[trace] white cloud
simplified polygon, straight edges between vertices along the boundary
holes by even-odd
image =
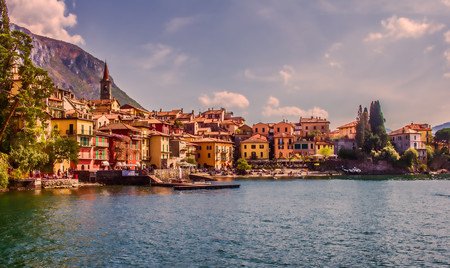
[[[203,106],[210,107],[212,106],[228,108],[239,108],[243,109],[249,107],[249,101],[244,95],[237,93],[226,91],[221,91],[219,92],[214,92],[211,97],[205,94],[201,95],[198,99]]]
[[[428,34],[432,34],[443,29],[444,25],[442,24],[429,22],[425,21],[427,20],[417,21],[404,17],[393,16],[385,20],[382,20],[381,23],[383,30],[382,32],[369,33],[367,37],[363,41],[370,42],[380,40],[396,40],[408,38],[419,38],[423,36]]]
[[[328,112],[321,108],[317,107],[308,110],[304,110],[296,106],[280,106],[280,103],[278,99],[272,96],[270,96],[267,102],[265,107],[263,108],[262,115],[268,117],[276,116],[277,117],[297,117],[295,118],[304,117],[315,116],[324,118],[328,118]]]
[[[73,27],[77,24],[77,17],[75,14],[66,12],[66,5],[64,1],[52,0],[8,0],[9,13],[12,22],[28,29],[34,33],[76,44],[84,44],[85,42],[81,35],[71,35],[66,29]]]
[[[288,65],[284,65],[282,69],[279,72],[280,77],[282,78],[283,84],[283,85],[287,86],[289,85],[291,80],[295,74],[295,71],[293,67]]]
[[[428,46],[424,49],[424,53],[426,54],[432,52],[435,48],[435,46],[434,45],[430,45]]]
[[[334,43],[326,52],[325,51],[324,58],[327,63],[329,67],[334,68],[341,69],[342,67],[342,63],[336,59],[335,60],[334,53],[341,49],[342,45],[342,43],[336,42],[338,43]]]
[[[448,7],[450,7],[450,0],[441,0],[442,4],[443,4]]]
[[[139,61],[142,68],[147,69],[154,69],[159,67],[172,68],[178,68],[185,64],[190,60],[190,57],[184,53],[178,51],[170,46],[163,44],[159,43],[155,44],[153,43],[149,43],[144,45],[145,55],[144,53]]]
[[[194,23],[195,23],[196,19],[195,17],[175,17],[177,18],[172,18],[170,21],[165,24],[165,31],[168,33],[173,33],[177,32],[190,25]]]

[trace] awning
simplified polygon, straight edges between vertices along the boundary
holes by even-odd
[[[108,161],[102,161],[101,165],[104,166],[109,166],[110,165]]]

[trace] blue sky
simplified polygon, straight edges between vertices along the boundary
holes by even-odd
[[[249,1],[197,1],[97,0],[93,1],[83,0],[7,0],[13,21],[37,33],[75,43],[100,59],[106,59],[117,85],[148,109],[169,109],[182,107],[186,110],[203,110],[209,107],[225,107],[245,116],[250,124],[260,121],[274,122],[286,118],[297,122],[299,116],[327,116],[335,127],[353,120],[359,104],[369,105],[371,100],[381,100],[388,127],[397,128],[412,121],[439,124],[450,120],[450,0],[385,0]]]

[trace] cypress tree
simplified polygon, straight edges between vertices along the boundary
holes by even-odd
[[[381,110],[381,106],[379,100],[372,102],[371,107],[370,116],[370,120],[369,120],[372,132],[374,137],[373,140],[372,145],[372,149],[379,150],[383,148],[387,145],[388,137],[386,130],[384,125],[385,121],[383,114]]]

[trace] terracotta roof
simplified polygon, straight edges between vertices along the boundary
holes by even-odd
[[[106,62],[105,61],[104,70],[103,79],[104,81],[108,81],[110,80],[109,75],[109,70]]]
[[[127,124],[121,122],[119,123],[113,123],[103,127],[99,128],[100,131],[119,130],[130,130],[136,132],[142,132],[139,129]]]
[[[259,134],[256,134],[247,139],[241,142],[242,143],[268,143],[268,141],[266,137]]]
[[[402,128],[401,128],[397,130],[393,131],[389,133],[390,136],[394,135],[409,134],[416,134],[420,133],[415,130],[405,127],[404,127]]]
[[[351,122],[338,127],[338,129],[353,127],[356,127],[357,123],[357,121],[353,121]]]
[[[136,107],[130,104],[125,104],[121,106],[120,109],[134,109],[140,111],[146,112],[149,113],[149,111],[145,109]]]
[[[225,143],[232,144],[232,142],[228,141],[221,140],[213,138],[201,138],[201,139],[193,141],[193,143],[203,143],[210,142]]]
[[[405,126],[405,128],[414,129],[412,130],[421,131],[430,131],[432,130],[430,125],[429,124],[421,123],[412,123],[410,124]]]
[[[151,136],[168,136],[166,137],[170,136],[170,135],[154,130],[150,130],[148,135]]]

